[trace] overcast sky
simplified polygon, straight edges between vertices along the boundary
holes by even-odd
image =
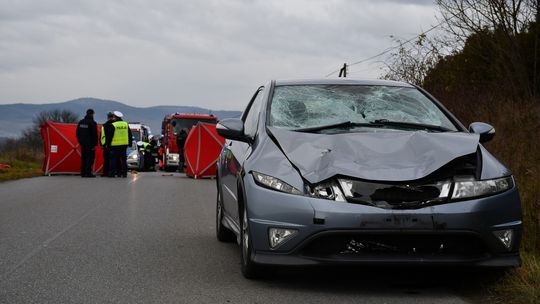
[[[378,53],[393,45],[390,35],[406,39],[414,36],[436,23],[436,10],[432,0],[401,1],[377,0],[167,0],[0,0],[0,104],[20,102],[29,103],[61,102],[80,97],[92,97],[116,100],[133,106],[174,105],[196,105],[215,109],[229,109],[242,110],[257,87],[270,79],[321,78],[336,69],[345,62],[354,62]],[[380,64],[375,62],[351,67],[351,76],[358,78],[377,78],[381,73]]]

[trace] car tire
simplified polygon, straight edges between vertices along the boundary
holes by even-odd
[[[248,279],[258,279],[264,276],[260,265],[258,265],[252,261],[251,257],[252,255],[252,251],[251,238],[249,226],[249,221],[246,208],[244,206],[244,210],[242,214],[241,227],[241,232],[240,230],[241,238],[241,270],[244,277]]]
[[[217,190],[216,209],[216,233],[217,239],[221,242],[231,242],[236,241],[236,236],[233,232],[223,225],[222,220],[223,222],[223,203],[219,185]]]

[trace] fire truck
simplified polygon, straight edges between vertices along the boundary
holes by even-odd
[[[184,165],[183,146],[191,128],[199,122],[203,122],[207,123],[216,124],[218,121],[217,117],[211,114],[207,115],[203,114],[192,114],[178,113],[179,112],[165,116],[162,122],[162,134],[163,136],[160,151],[160,168],[166,171],[175,171],[179,169],[182,170]]]

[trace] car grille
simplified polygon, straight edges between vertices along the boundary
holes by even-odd
[[[445,234],[328,234],[314,239],[301,249],[301,254],[309,257],[332,258],[359,258],[372,256],[383,257],[401,256],[416,257],[453,257],[469,259],[483,257],[486,253],[484,244],[478,237],[468,234],[453,234],[449,235]]]

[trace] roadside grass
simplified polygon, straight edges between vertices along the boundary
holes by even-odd
[[[28,150],[22,149],[18,149],[18,150],[0,153],[0,164],[8,164],[12,168],[0,169],[0,182],[43,175],[42,168],[42,158],[43,156],[38,153],[34,153]]]
[[[497,282],[490,288],[490,294],[489,298],[491,303],[524,304],[531,304],[540,303],[540,258],[536,255],[526,252],[522,256],[523,262],[522,266],[507,273]]]
[[[540,303],[540,100],[529,100],[525,102],[496,102],[492,100],[480,102],[472,107],[470,105],[462,104],[453,107],[452,111],[465,123],[476,121],[482,121],[492,124],[496,129],[496,136],[494,140],[486,144],[486,148],[511,169],[515,177],[522,201],[523,215],[523,233],[521,247],[522,266],[509,271],[497,280],[485,288],[487,303],[504,303],[519,304]]]

